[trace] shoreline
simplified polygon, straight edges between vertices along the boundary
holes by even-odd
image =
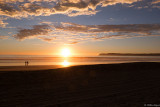
[[[32,71],[43,70],[56,69],[61,68],[65,68],[77,66],[91,66],[104,65],[108,65],[113,64],[111,65],[118,64],[123,64],[138,63],[160,63],[160,62],[152,62],[154,61],[146,62],[138,62],[134,61],[136,62],[132,61],[134,62],[114,62],[106,63],[98,64],[100,63],[88,64],[81,64],[75,65],[77,64],[73,65],[66,66],[60,65],[33,65],[25,66],[21,65],[17,66],[0,66],[0,72],[3,71]]]
[[[62,66],[60,65],[31,65],[27,66],[0,66],[0,72],[3,71],[30,71],[43,70],[51,69],[62,68]]]

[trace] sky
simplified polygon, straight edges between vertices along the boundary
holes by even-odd
[[[0,55],[59,55],[61,48],[70,48],[72,55],[97,55],[100,53],[160,53],[160,0],[0,0]]]

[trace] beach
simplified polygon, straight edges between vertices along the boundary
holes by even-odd
[[[0,66],[0,72],[3,71],[1,72],[6,71],[29,71],[42,70],[51,69],[62,68],[62,66],[60,65],[33,65],[29,66]]]
[[[160,77],[159,79],[160,71],[160,62],[135,62],[133,63],[108,64],[87,65],[83,65],[60,68],[48,66],[43,67],[33,66],[27,70],[22,67],[21,70],[19,66],[13,67],[9,67],[5,68],[0,66],[0,107],[143,107],[150,104],[155,104],[160,106]]]

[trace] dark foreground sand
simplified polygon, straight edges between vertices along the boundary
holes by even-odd
[[[78,66],[65,68],[49,70],[33,71],[1,71],[0,74],[0,107],[144,107],[144,104],[155,104],[160,105],[160,63],[149,62],[139,63],[112,64]]]

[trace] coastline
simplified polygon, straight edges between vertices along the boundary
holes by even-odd
[[[57,65],[30,65],[26,66],[22,65],[10,66],[11,65],[7,66],[0,66],[0,72],[5,71],[31,71],[44,70],[55,69],[62,68],[71,67],[78,66],[76,67],[81,66],[92,66],[107,65],[123,64],[136,63],[160,63],[160,61],[155,61],[157,62],[152,61],[146,62],[141,62],[137,61],[139,62],[135,61],[130,62],[124,61],[118,61],[120,62],[115,62],[101,63],[95,63],[95,62],[91,64],[90,62],[90,64],[86,63],[87,64],[83,63],[85,64],[80,63],[82,64],[73,64],[65,66],[66,65],[59,65],[61,64]]]
[[[10,106],[33,107],[76,107],[74,106],[83,107],[90,107],[123,106],[134,107],[143,106],[148,103],[151,104],[158,104],[160,95],[160,77],[159,79],[160,71],[160,63],[156,62],[139,62],[135,63],[131,63],[111,64],[86,65],[75,66],[63,68],[44,70],[39,70],[27,72],[25,71],[10,71],[0,72],[0,79],[1,77],[0,86],[0,106]]]
[[[62,68],[62,66],[60,65],[31,65],[27,66],[0,66],[0,72],[3,71],[30,71],[43,70],[51,69]]]

